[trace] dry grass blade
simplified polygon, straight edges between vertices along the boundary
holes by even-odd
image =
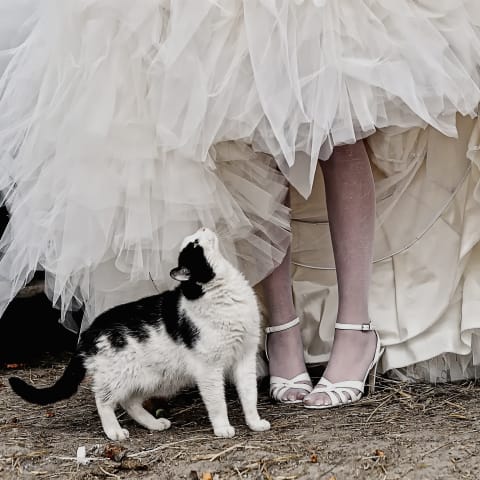
[[[377,413],[378,410],[391,401],[392,397],[393,399],[395,395],[396,394],[392,393],[383,401],[376,407],[368,417],[365,423],[368,424],[376,413]]]
[[[133,458],[143,456],[149,455],[156,452],[163,450],[182,444],[192,442],[211,440],[211,437],[192,437],[190,438],[181,440],[161,445],[161,446],[135,453],[131,454],[127,454],[129,458]]]
[[[253,463],[248,464],[243,468],[246,470],[251,470],[260,466],[264,466],[266,465],[270,466],[276,464],[281,464],[287,462],[301,459],[304,455],[284,455],[286,456],[281,456],[273,458],[267,459],[262,459]]]
[[[251,446],[244,443],[238,443],[223,450],[217,453],[205,455],[198,455],[192,457],[192,461],[196,461],[207,460],[211,462],[217,460],[221,457],[223,457],[229,453],[241,449],[250,450],[255,449],[259,449],[260,447]]]
[[[422,454],[421,458],[423,459],[427,456],[440,450],[448,446],[452,445],[456,443],[456,441],[449,441],[428,451],[423,454]]]
[[[120,476],[107,471],[100,466],[99,467],[99,468],[106,476],[111,477],[118,478],[118,479],[122,478]]]

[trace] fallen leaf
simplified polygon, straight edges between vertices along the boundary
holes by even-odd
[[[379,457],[385,457],[385,452],[379,449],[376,449],[374,453],[374,456]]]
[[[313,453],[312,453],[310,457],[310,462],[313,463],[318,463],[318,458],[317,454]]]
[[[45,417],[50,418],[54,417],[55,416],[55,412],[50,410],[45,413]]]
[[[202,480],[213,480],[213,476],[212,475],[210,472],[206,472],[202,474]]]
[[[116,462],[121,462],[125,457],[127,452],[126,448],[119,445],[113,444],[107,444],[104,449],[103,452],[103,456],[112,460]]]
[[[139,460],[134,458],[126,458],[121,461],[120,468],[122,470],[128,470],[132,471],[147,470],[148,466],[143,463]]]
[[[12,364],[7,364],[6,367],[8,369],[17,369],[25,367],[25,364],[24,364],[10,363]]]

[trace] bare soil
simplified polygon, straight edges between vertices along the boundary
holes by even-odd
[[[270,403],[265,385],[260,386],[259,407],[262,415],[272,423],[272,430],[264,433],[252,433],[245,427],[234,389],[228,391],[230,418],[237,431],[237,436],[229,440],[214,438],[205,410],[197,391],[190,391],[163,405],[155,405],[156,410],[163,407],[165,416],[172,420],[172,428],[165,432],[149,433],[119,411],[122,424],[129,429],[131,438],[115,445],[104,437],[87,381],[82,385],[78,394],[69,400],[50,407],[31,406],[16,397],[9,388],[7,378],[14,374],[39,385],[50,385],[63,369],[66,358],[45,358],[38,365],[10,365],[0,369],[0,479],[7,479],[186,479],[191,480],[260,479],[264,480],[311,479],[338,480],[349,479],[413,479],[417,480],[466,479],[480,479],[480,445],[478,441],[480,428],[480,388],[473,383],[438,385],[407,384],[385,379],[381,380],[377,393],[352,406],[331,410],[313,411],[297,406],[283,406]],[[77,461],[78,447],[85,447],[88,461],[85,465]]]

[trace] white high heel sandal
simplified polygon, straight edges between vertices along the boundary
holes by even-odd
[[[353,403],[361,399],[364,393],[365,385],[368,377],[368,383],[369,393],[374,393],[377,367],[384,350],[381,346],[380,339],[375,329],[369,324],[352,324],[336,323],[334,328],[344,330],[354,330],[366,332],[374,331],[377,339],[375,354],[373,360],[368,368],[363,381],[346,381],[333,383],[324,377],[321,378],[311,393],[325,393],[330,399],[331,403],[324,405],[304,405],[308,409],[323,409],[332,408]]]
[[[307,394],[312,392],[313,386],[307,383],[296,383],[299,382],[310,382],[311,380],[309,375],[305,372],[298,375],[290,379],[282,378],[284,377],[272,376],[270,378],[270,394],[271,398],[281,403],[290,404],[303,403],[301,399],[291,401],[289,400],[283,399],[283,395],[290,389],[306,391]],[[299,324],[300,322],[298,317],[293,320],[285,324],[277,326],[269,327],[265,328],[265,352],[267,360],[269,360],[267,342],[268,338],[268,334],[287,330]]]

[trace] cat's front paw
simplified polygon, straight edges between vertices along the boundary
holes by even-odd
[[[248,423],[248,427],[253,431],[258,432],[266,431],[270,430],[271,426],[269,422],[268,421],[263,419],[259,419],[258,421]]]
[[[162,418],[160,418],[155,420],[155,422],[150,429],[150,430],[161,431],[168,429],[171,427],[171,423],[168,419]]]
[[[235,428],[230,425],[225,425],[223,426],[215,427],[214,430],[214,434],[218,437],[226,438],[230,438],[234,437],[235,433]]]
[[[121,441],[125,440],[129,438],[129,431],[126,429],[119,428],[121,429],[110,429],[105,431],[106,436],[111,440],[116,441]]]

